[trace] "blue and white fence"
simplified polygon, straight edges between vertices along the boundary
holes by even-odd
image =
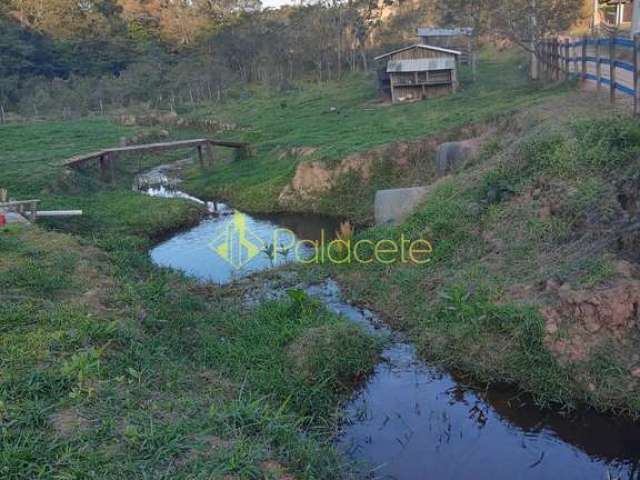
[[[614,36],[602,38],[584,37],[578,39],[572,38],[559,38],[549,39],[541,42],[538,48],[538,56],[543,74],[550,78],[559,79],[576,77],[585,82],[593,82],[599,90],[607,88],[609,92],[611,103],[616,102],[616,95],[624,95],[633,100],[634,114],[639,114],[640,96],[638,85],[639,73],[639,63],[638,54],[640,50],[640,36],[636,35],[632,38]]]

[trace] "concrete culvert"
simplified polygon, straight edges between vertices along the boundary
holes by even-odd
[[[475,159],[479,153],[482,142],[482,138],[473,138],[463,141],[447,142],[439,145],[436,151],[435,158],[436,169],[439,176],[442,176],[463,167]]]
[[[375,223],[378,225],[396,225],[400,223],[415,210],[416,206],[424,199],[428,191],[427,187],[414,187],[409,188],[382,190],[376,192],[374,206]]]

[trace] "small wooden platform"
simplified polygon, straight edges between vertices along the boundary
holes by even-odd
[[[190,140],[184,140],[168,142],[129,146],[113,148],[76,156],[65,160],[62,165],[69,168],[73,168],[81,166],[92,161],[98,161],[101,168],[106,168],[115,156],[134,153],[149,153],[186,148],[197,148],[200,163],[203,164],[203,148],[208,148],[214,146],[218,146],[239,149],[244,149],[248,148],[248,144],[235,142],[223,141],[208,139],[192,139]]]
[[[23,217],[28,217],[34,223],[37,219],[37,214],[38,212],[37,207],[40,200],[36,199],[32,199],[30,200],[12,201],[4,202],[0,202],[0,210],[10,212]]]

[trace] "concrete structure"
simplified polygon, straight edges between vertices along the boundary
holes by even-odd
[[[399,189],[381,190],[376,192],[374,206],[374,216],[376,225],[398,225],[415,210],[416,206],[424,200],[428,191],[428,187],[413,187]]]
[[[378,70],[379,87],[382,94],[394,103],[424,99],[436,95],[455,91],[458,87],[457,68],[457,60],[460,55],[459,51],[429,45],[417,44],[386,53],[374,59],[381,64]]]
[[[473,138],[467,140],[444,143],[438,146],[435,155],[436,168],[439,176],[445,175],[455,170],[463,167],[474,159],[479,153],[482,142],[482,138]]]

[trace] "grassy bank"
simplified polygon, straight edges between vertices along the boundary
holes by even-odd
[[[241,162],[222,164],[207,172],[193,170],[187,178],[187,187],[201,197],[224,198],[239,208],[254,211],[268,211],[284,209],[278,202],[278,195],[293,176],[297,164],[302,160],[320,160],[330,166],[349,155],[366,152],[377,147],[396,142],[409,141],[459,129],[470,124],[484,124],[499,116],[537,104],[551,95],[557,95],[560,90],[527,82],[526,69],[519,68],[522,60],[517,54],[486,52],[480,64],[477,82],[472,81],[468,69],[462,72],[462,88],[458,93],[411,104],[390,106],[379,104],[373,78],[355,76],[344,81],[318,85],[305,85],[284,94],[257,89],[246,97],[218,105],[201,107],[184,115],[191,118],[213,119],[236,127],[220,135],[251,144],[255,153],[251,158]],[[300,209],[314,210],[329,214],[351,215],[357,222],[369,220],[370,209],[344,210],[352,201],[333,202],[328,194],[320,203],[300,205]],[[371,201],[373,190],[357,179],[340,186],[334,196],[357,192],[359,198],[348,199],[361,202],[362,196]],[[406,172],[394,173],[391,168],[382,168],[375,172],[373,182],[380,188],[396,184],[408,176]],[[297,153],[302,148],[312,153],[303,156]],[[395,158],[389,158],[388,166],[393,164]]]
[[[582,403],[635,416],[640,415],[640,384],[637,377],[639,337],[635,319],[625,316],[628,325],[621,331],[607,321],[607,311],[625,303],[624,295],[599,301],[638,277],[636,244],[639,234],[626,195],[625,185],[637,178],[640,130],[634,120],[612,114],[607,106],[590,96],[598,110],[582,104],[577,107],[568,101],[514,116],[511,129],[494,138],[494,155],[455,175],[438,182],[421,207],[399,228],[377,228],[361,233],[362,238],[379,239],[404,235],[431,240],[434,250],[432,260],[428,265],[357,265],[336,271],[356,299],[386,314],[389,323],[410,332],[423,355],[486,383],[514,382],[533,395],[541,405],[573,407]],[[561,303],[566,298],[582,298],[575,308]],[[558,108],[569,115],[557,115]],[[599,323],[587,323],[597,317]]]
[[[119,138],[136,132],[102,120],[0,127],[0,162],[3,186],[15,198],[41,197],[43,209],[82,208],[84,217],[29,227],[9,226],[0,230],[0,477],[5,478],[265,478],[334,478],[340,476],[342,461],[328,443],[338,404],[376,361],[378,344],[305,296],[245,308],[241,291],[200,285],[171,272],[161,271],[151,266],[146,251],[156,238],[199,219],[201,210],[188,201],[154,199],[131,191],[132,174],[138,167],[137,159],[123,160],[113,183],[100,182],[94,172],[63,174],[56,163],[68,156],[117,143]],[[142,158],[143,168],[169,160],[171,156]]]

